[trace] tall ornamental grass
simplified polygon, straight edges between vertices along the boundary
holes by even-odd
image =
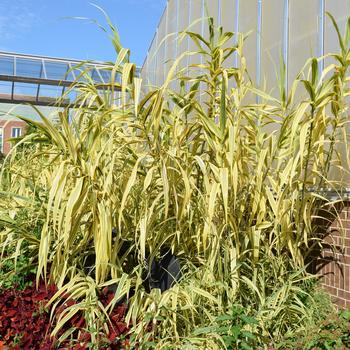
[[[215,331],[217,316],[225,314],[235,304],[242,305],[258,322],[244,327],[259,335],[258,344],[269,344],[281,338],[285,332],[305,325],[310,319],[306,286],[310,277],[305,271],[305,261],[322,241],[316,222],[334,205],[323,194],[324,187],[337,191],[345,186],[348,173],[348,80],[350,23],[344,36],[339,33],[340,53],[328,55],[332,63],[319,73],[319,59],[311,58],[287,91],[281,74],[278,98],[256,87],[249,76],[243,51],[244,37],[237,33],[225,32],[208,18],[208,38],[189,31],[180,34],[180,38],[190,37],[198,51],[184,53],[174,61],[162,86],[150,88],[136,73],[136,66],[129,61],[129,50],[121,47],[117,32],[109,22],[113,42],[118,54],[110,70],[111,80],[105,84],[94,83],[84,71],[85,81],[75,82],[78,97],[73,108],[62,109],[55,123],[36,110],[42,119],[39,123],[22,117],[35,130],[20,142],[27,147],[17,147],[6,160],[2,170],[0,206],[2,261],[27,253],[37,270],[37,280],[43,278],[58,285],[59,291],[50,302],[53,319],[60,296],[64,295],[78,301],[59,315],[54,334],[79,311],[84,312],[88,327],[104,329],[110,312],[120,300],[128,302],[127,322],[132,326],[132,341],[145,349],[147,345],[170,349],[217,349],[225,347],[225,339]],[[152,260],[169,250],[181,260],[182,279],[163,294],[158,289],[148,290],[145,282]],[[106,308],[98,300],[98,291],[113,284],[117,290],[114,298]],[[199,59],[186,70],[180,68],[188,55]],[[233,55],[238,56],[238,67],[232,67]],[[228,44],[232,37],[237,39],[233,48]]]

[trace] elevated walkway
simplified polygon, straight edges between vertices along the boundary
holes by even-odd
[[[0,51],[0,103],[7,103],[16,104],[27,103],[39,106],[52,106],[59,100],[62,107],[69,105],[74,101],[76,94],[74,90],[65,95],[67,88],[71,87],[74,82],[89,79],[102,85],[98,88],[103,89],[103,84],[110,82],[111,66],[105,63],[99,62],[90,62],[75,60],[22,54],[5,52]],[[82,76],[82,71],[88,71],[88,76]]]

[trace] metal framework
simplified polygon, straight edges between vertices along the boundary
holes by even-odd
[[[71,86],[74,82],[86,79],[81,73],[87,70],[90,78],[97,83],[109,83],[111,71],[107,69],[108,64],[100,62],[88,62],[68,59],[29,55],[5,52],[0,52],[0,102],[11,103],[28,103],[37,105],[52,106],[63,96],[67,88]],[[66,95],[60,104],[61,106],[68,105],[74,100],[76,94],[72,91],[68,96]]]

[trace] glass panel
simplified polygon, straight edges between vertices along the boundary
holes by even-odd
[[[234,32],[235,28],[235,21],[237,10],[236,12],[235,4],[235,0],[221,0],[221,13],[222,25],[225,31]]]
[[[78,95],[76,90],[72,89],[72,91],[71,89],[67,95],[67,99],[68,98],[70,102],[72,102],[77,98],[77,94]]]
[[[245,57],[247,61],[247,66],[248,72],[250,76],[255,83],[256,79],[256,59],[257,53],[256,40],[256,36],[258,9],[258,4],[257,0],[240,0],[239,19],[239,31],[245,35],[250,34],[247,38],[244,43],[244,48],[243,52]]]
[[[169,11],[168,2],[163,16],[163,21],[164,31],[162,34],[162,40],[164,40],[164,42],[161,49],[163,52],[163,63],[161,67],[162,73],[163,79],[162,77],[162,82],[164,82],[167,75],[168,70],[167,70],[168,50],[168,46],[169,38],[167,37],[168,33]]]
[[[109,70],[104,70],[100,67],[89,66],[89,74],[94,81],[98,83],[106,83],[110,82],[111,76],[111,71]],[[115,80],[120,82],[120,76],[116,76]]]
[[[106,83],[110,82],[111,76],[111,72],[110,70],[100,69],[99,68],[99,72],[102,77],[103,81]]]
[[[42,64],[41,60],[36,60],[21,58],[17,58],[16,61],[16,76],[27,77],[36,78],[40,78],[42,73]]]
[[[199,20],[202,18],[202,0],[192,0],[191,5],[191,27],[190,31],[197,33],[201,33],[202,27],[202,21]],[[196,54],[192,56],[191,56],[189,60],[190,65],[191,64],[200,64],[201,62],[201,56],[200,54]],[[198,51],[198,48],[190,38],[190,42],[189,49],[192,53]],[[198,75],[199,71],[192,68],[192,74],[193,76]]]
[[[350,13],[350,0],[326,0],[326,11],[331,13],[334,16],[337,23],[342,34],[344,33],[344,29],[346,25],[347,19]],[[340,51],[339,41],[335,29],[330,19],[326,14],[325,23],[325,54],[330,53],[336,53]],[[331,60],[330,58],[326,60],[326,64],[330,64]]]
[[[290,26],[289,41],[288,80],[290,86],[299,72],[310,57],[317,56],[318,52],[318,31],[319,25],[318,21],[319,9],[319,0],[308,0],[306,5],[305,0],[294,0],[290,2],[290,7],[289,12],[290,16],[289,20]]]
[[[71,81],[73,80],[73,76],[71,72],[67,74],[67,73],[69,69],[69,65],[66,63],[49,61],[45,61],[45,64],[47,79],[58,80],[67,80]]]
[[[177,20],[177,16],[176,12],[177,8],[177,0],[173,0],[168,2],[168,11],[167,30],[167,34],[173,34],[169,36],[166,40],[166,45],[167,49],[166,54],[166,59],[167,63],[165,67],[165,71],[168,72],[174,62],[176,53],[176,42]]]
[[[13,57],[5,56],[0,56],[0,74],[3,75],[13,75],[14,73],[14,61]]]
[[[178,0],[179,2],[179,32],[186,30],[189,24],[189,18],[190,12],[189,14],[190,1],[192,0]],[[187,51],[188,49],[189,42],[187,37],[183,38],[181,37],[182,39],[180,43],[179,41],[178,48],[178,55],[179,55]],[[183,58],[179,65],[179,68],[182,68],[187,66],[187,64],[188,60],[187,57]]]
[[[143,80],[144,84],[148,85],[149,77],[149,57],[147,56],[145,61],[142,67],[141,73],[141,77]]]
[[[49,97],[57,99],[55,98],[61,97],[63,89],[63,87],[61,86],[44,85],[40,85],[39,94],[40,97]]]
[[[114,102],[117,106],[121,106],[121,92],[115,92],[114,95]]]
[[[103,82],[102,78],[99,74],[99,73],[96,68],[93,68],[91,71],[91,77],[93,80],[94,81],[98,83],[99,83]]]
[[[155,54],[156,40],[156,36],[155,36],[153,41],[149,50],[148,57],[148,77],[150,84],[155,84],[155,78],[156,60]]]
[[[165,38],[166,34],[166,11],[165,11],[160,23],[158,30],[158,43],[156,48],[157,52],[157,62],[158,68],[156,71],[156,84],[159,85],[163,84],[164,80],[164,76],[165,52],[165,47],[163,39]]]
[[[12,91],[12,82],[2,81],[0,81],[0,94],[3,95],[11,95]],[[10,96],[6,96],[7,99]]]
[[[216,28],[219,24],[218,8],[218,4],[219,0],[212,0],[208,2],[207,1],[207,5],[209,16],[214,18],[214,25]]]
[[[347,19],[350,13],[350,0],[326,0],[326,6],[325,10],[331,13],[334,17],[338,25],[340,31],[342,35],[344,35]],[[326,14],[325,19],[325,54],[332,53],[336,53],[340,52],[340,47],[337,35],[333,25],[329,17]],[[331,180],[343,180],[345,184],[350,184],[350,178],[348,169],[346,169],[348,173],[345,173],[334,166],[331,169],[330,176]],[[344,144],[339,143],[335,147],[342,161],[342,165],[346,168],[347,160],[347,152]],[[325,58],[325,66],[329,65],[334,60],[331,58]],[[348,124],[346,125],[348,141],[349,142],[350,129],[350,125]]]
[[[236,14],[237,12],[235,6],[235,0],[221,0],[222,7],[221,12],[222,25],[225,32],[234,32],[235,30],[235,24]],[[232,67],[234,63],[234,56],[232,55],[225,63],[226,68],[227,67]],[[235,37],[232,37],[227,43],[225,46],[230,47],[234,46],[235,42]]]
[[[89,66],[83,65],[78,66],[76,67],[73,63],[72,65],[72,69],[70,73],[71,75],[72,73],[72,81],[75,80],[82,81],[86,81],[86,77],[89,76],[91,76],[91,71],[89,68]],[[74,76],[73,74],[74,72]]]
[[[263,1],[262,17],[262,49],[261,72],[261,86],[265,85],[268,92],[275,97],[279,97],[278,84],[277,86],[276,74],[279,74],[282,57],[283,27],[284,2],[280,0]]]
[[[15,82],[14,91],[14,99],[21,99],[30,96],[36,96],[37,94],[38,84],[17,83],[16,83]]]

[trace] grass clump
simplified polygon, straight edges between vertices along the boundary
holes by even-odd
[[[115,27],[109,25],[118,56],[109,69],[111,78],[107,84],[95,84],[84,71],[85,81],[78,81],[74,87],[79,93],[74,107],[60,112],[58,123],[53,123],[39,112],[41,122],[26,120],[35,130],[21,142],[31,144],[30,160],[20,157],[21,148],[5,163],[1,197],[2,247],[20,252],[24,240],[37,268],[37,282],[42,277],[55,283],[60,288],[49,304],[54,316],[56,304],[63,295],[75,301],[58,318],[55,334],[78,312],[84,315],[88,327],[108,332],[108,317],[120,302],[128,305],[125,321],[130,327],[130,347],[174,349],[266,348],[283,341],[285,334],[307,326],[315,316],[307,305],[311,297],[306,286],[311,277],[305,272],[305,262],[322,240],[317,224],[321,212],[329,212],[335,204],[321,194],[325,187],[342,188],[348,172],[348,154],[340,156],[347,144],[348,105],[346,101],[348,90],[349,36],[339,37],[342,52],[333,56],[334,63],[319,76],[317,59],[310,60],[287,92],[282,78],[279,99],[255,88],[249,76],[243,51],[244,36],[217,29],[210,17],[208,39],[191,32],[185,32],[199,49],[196,53],[185,53],[175,61],[163,85],[149,88],[136,73],[136,66],[129,61],[129,51],[121,47]],[[182,278],[165,292],[150,288],[147,278],[153,262],[161,260],[163,252],[171,252],[181,261]],[[202,63],[192,64],[188,71],[181,68],[181,61],[188,55],[203,56]],[[99,290],[114,288],[114,297],[104,306],[98,300]],[[34,225],[25,229],[19,223],[21,210],[26,210]],[[236,67],[225,68],[234,53],[240,64]],[[91,346],[98,346],[99,342],[97,330],[91,336]],[[228,47],[228,41],[236,34],[236,46]],[[340,175],[336,179],[330,176],[335,167]]]

